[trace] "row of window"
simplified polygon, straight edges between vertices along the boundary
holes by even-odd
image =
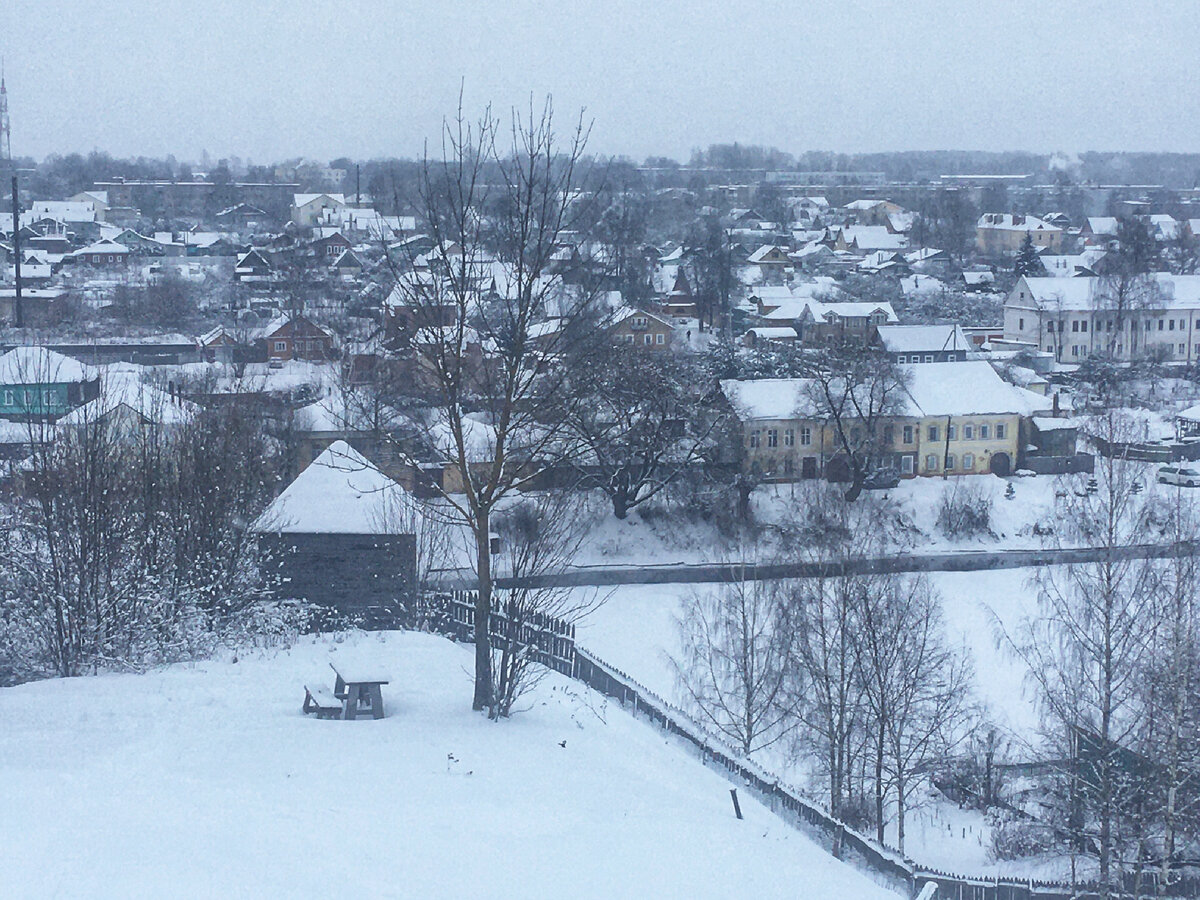
[[[972,424],[962,425],[962,440],[966,441],[994,439],[1003,441],[1006,437],[1006,423],[995,423],[994,426],[988,423]],[[928,439],[931,443],[941,441],[941,430],[939,425],[930,425],[927,430]],[[946,439],[950,441],[959,441],[959,425],[951,423],[947,425]]]
[[[935,454],[928,454],[925,459],[925,471],[930,472],[935,472],[939,470],[939,466],[942,462],[942,457]],[[961,471],[973,471],[975,467],[975,454],[967,452],[962,454],[961,465]],[[945,472],[958,471],[958,461],[955,454],[947,454],[944,458]]]
[[[38,391],[31,389],[24,389],[22,393],[23,395],[23,405],[28,406],[33,405],[37,401]],[[44,406],[51,406],[57,403],[57,393],[53,390],[44,390],[42,393],[42,401]],[[5,406],[10,407],[16,405],[16,390],[5,389],[3,396],[3,401]]]
[[[1169,344],[1161,344],[1155,345],[1164,348],[1167,354],[1181,357],[1187,355],[1187,343],[1180,343],[1173,346]],[[1068,347],[1070,357],[1079,358],[1086,358],[1089,354],[1089,345],[1079,344]],[[1119,356],[1124,353],[1123,344],[1118,343],[1115,348],[1115,354]],[[1196,343],[1193,348],[1194,355],[1200,357],[1200,343]],[[1046,352],[1054,352],[1053,344],[1048,344],[1045,348]]]
[[[1153,324],[1157,321],[1157,331],[1164,331],[1187,330],[1188,324],[1188,319],[1147,319],[1143,320],[1143,331],[1154,331]],[[1046,325],[1046,333],[1064,333],[1066,323],[1062,320],[1057,320],[1057,329],[1055,320],[1047,320]],[[1096,321],[1094,331],[1113,333],[1115,320],[1111,319]],[[1071,333],[1087,333],[1089,329],[1089,320],[1071,320]],[[1024,330],[1024,318],[1019,318],[1018,322],[1019,330]],[[1136,328],[1136,324],[1130,320],[1129,328]]]
[[[647,333],[642,336],[644,345],[665,345],[665,334],[659,333],[654,335]],[[631,334],[627,334],[623,336],[626,343],[631,344],[635,343],[635,335]]]
[[[921,363],[923,358],[923,363],[933,363],[935,360],[935,354],[913,354],[909,355],[903,354],[897,354],[897,361],[899,364],[914,363]],[[945,357],[945,361],[959,361],[965,359],[965,354],[961,354],[956,352],[948,352]]]
[[[294,340],[295,352],[309,351],[316,352],[322,349],[321,341],[317,340]],[[274,348],[275,352],[286,352],[288,348],[287,341],[279,340],[274,342]]]
[[[1006,440],[1007,432],[1006,423],[970,423],[961,426],[962,441]],[[755,449],[760,447],[775,448],[780,446],[781,428],[752,429],[747,436],[748,448]],[[795,447],[798,429],[788,428],[782,430],[782,446]],[[808,426],[799,426],[799,445],[803,447],[812,446],[812,429]],[[909,445],[914,443],[915,426],[905,424],[902,428],[902,444]],[[927,440],[937,443],[943,439],[940,425],[929,425],[927,429]],[[947,424],[946,439],[950,441],[959,441],[959,424]],[[890,424],[883,428],[883,444],[890,445],[894,444],[894,428]],[[850,435],[857,442],[862,437],[861,430],[855,428]]]
[[[780,429],[765,429],[765,447],[774,448],[779,446],[780,436]],[[748,446],[753,449],[762,446],[763,435],[764,429],[757,429],[750,432],[748,436]],[[812,442],[812,429],[808,426],[800,426],[799,431],[799,438],[800,446],[810,446]],[[783,446],[788,447],[796,446],[796,429],[789,428],[783,430]]]

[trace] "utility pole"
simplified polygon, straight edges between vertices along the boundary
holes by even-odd
[[[21,270],[20,233],[20,208],[18,196],[18,178],[14,170],[11,181],[12,187],[13,252],[14,256],[15,288],[14,311],[14,324],[17,329],[24,327]]]
[[[361,208],[360,172],[360,165],[357,163],[355,167],[356,171],[356,190],[355,207]]]

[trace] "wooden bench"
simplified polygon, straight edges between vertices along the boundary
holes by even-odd
[[[340,718],[343,713],[343,701],[325,689],[310,690],[306,685],[304,703],[302,709],[305,714],[315,713],[319,719],[333,719]]]

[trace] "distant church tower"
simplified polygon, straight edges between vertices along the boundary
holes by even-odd
[[[0,167],[7,168],[11,166],[12,155],[11,150],[11,127],[8,106],[8,100],[2,64],[0,64]]]

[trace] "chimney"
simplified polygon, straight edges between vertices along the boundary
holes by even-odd
[[[1053,395],[1053,401],[1052,412],[1054,417],[1059,417],[1060,413],[1060,407],[1059,392],[1056,390]]]

